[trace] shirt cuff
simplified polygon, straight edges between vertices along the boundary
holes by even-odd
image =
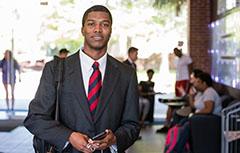
[[[67,145],[68,147],[69,141],[67,141],[64,146],[63,149],[63,150],[66,149]]]
[[[111,153],[117,153],[117,145],[115,144],[113,145],[111,145],[110,148]]]

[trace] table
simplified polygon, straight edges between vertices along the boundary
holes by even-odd
[[[176,107],[180,107],[186,104],[185,100],[181,97],[174,96],[176,95],[174,93],[170,93],[168,94],[163,94],[159,95],[159,102],[163,103],[169,106]]]

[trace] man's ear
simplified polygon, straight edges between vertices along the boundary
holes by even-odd
[[[82,26],[81,31],[81,33],[84,37],[84,31]]]

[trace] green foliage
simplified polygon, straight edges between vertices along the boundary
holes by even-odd
[[[160,8],[166,5],[173,5],[174,6],[181,5],[187,1],[188,0],[155,0],[153,4],[154,7]]]
[[[168,8],[169,8],[168,10],[172,8],[173,7],[175,8],[176,16],[178,16],[181,10],[181,6],[185,3],[186,3],[187,0],[155,0],[153,4],[153,7],[157,9],[162,9],[163,7]]]
[[[168,0],[155,0],[154,4],[153,5],[154,7],[159,8],[160,8],[164,5],[168,4]]]
[[[74,52],[81,46],[79,45],[83,43],[83,38],[74,39],[60,38],[61,39],[57,39],[55,42],[56,46],[57,46],[58,50],[62,48],[67,48],[70,52]]]
[[[119,7],[123,7],[128,9],[139,8],[147,8],[152,7],[152,0],[122,0],[121,2],[121,6],[116,6]]]
[[[60,2],[62,5],[73,4],[75,3],[74,0],[61,0],[61,2]]]
[[[57,25],[49,24],[47,26],[48,29],[56,31],[58,30],[58,26]]]
[[[66,48],[71,52],[69,53],[74,52],[78,49],[79,49],[80,45],[81,43],[82,45],[83,39],[84,38],[75,39],[77,40],[73,39],[75,40],[71,39],[62,38],[58,39],[53,42],[48,42],[44,43],[44,44],[41,48],[42,50],[46,50],[47,52],[47,56],[50,56],[57,55],[59,50],[62,48]],[[54,46],[52,49],[51,44],[54,44]]]
[[[165,19],[159,16],[152,16],[152,18],[153,22],[162,26],[164,26],[166,21]]]
[[[56,10],[55,12],[52,12],[54,13],[47,18],[49,19],[55,19],[62,18],[58,13]]]
[[[133,6],[133,4],[131,0],[122,0],[121,3],[121,5],[127,7],[125,8],[131,9]]]

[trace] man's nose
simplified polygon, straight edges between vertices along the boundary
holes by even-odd
[[[94,32],[102,32],[102,29],[101,24],[96,24],[95,27]]]

